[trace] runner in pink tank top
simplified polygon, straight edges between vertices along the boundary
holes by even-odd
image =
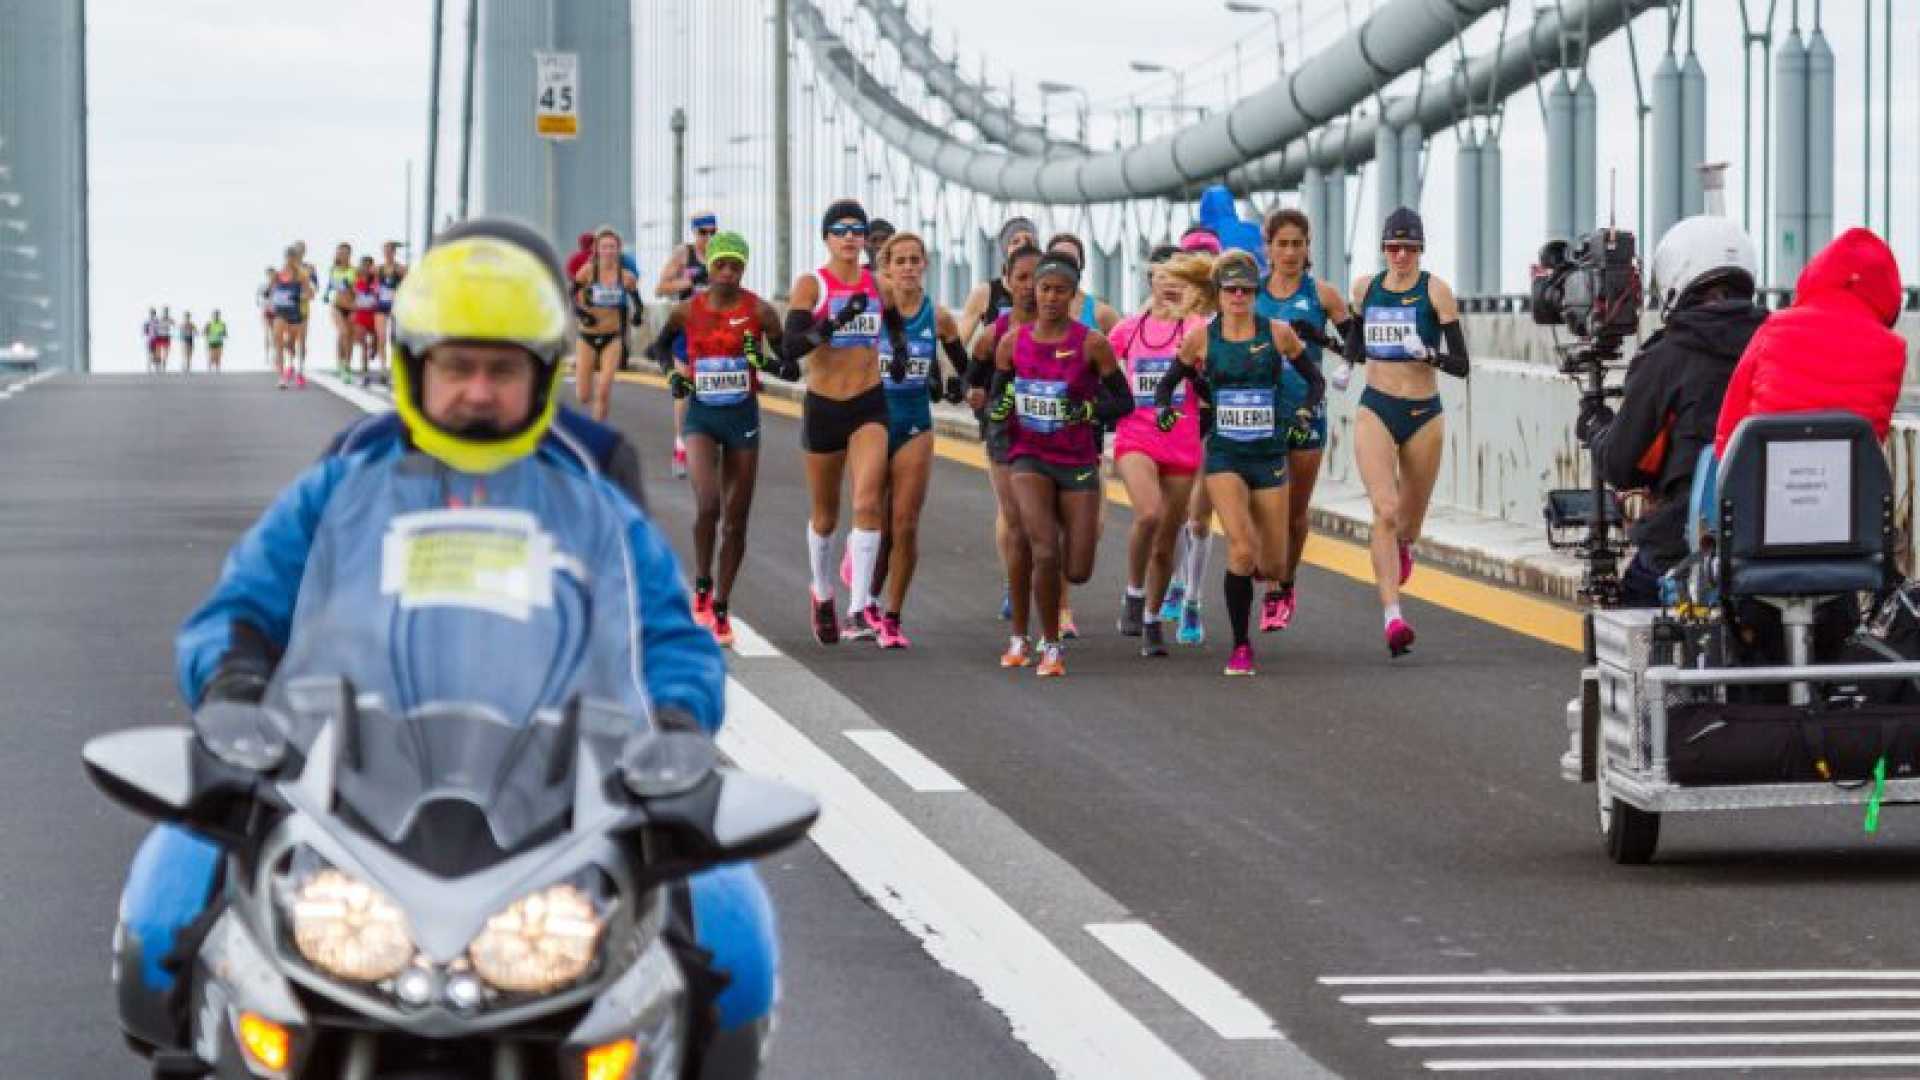
[[[1141,656],[1167,656],[1160,611],[1175,571],[1175,547],[1202,461],[1199,396],[1183,385],[1175,398],[1181,414],[1174,430],[1162,433],[1153,418],[1153,395],[1188,333],[1204,332],[1206,317],[1191,313],[1195,290],[1163,267],[1179,250],[1168,245],[1155,251],[1149,261],[1152,293],[1147,311],[1128,317],[1113,329],[1113,344],[1135,400],[1136,411],[1120,422],[1113,445],[1116,468],[1127,489],[1134,516],[1128,539],[1127,578],[1118,628],[1122,636],[1142,637]]]
[[[1044,631],[1036,673],[1043,677],[1065,675],[1060,634],[1061,581],[1079,585],[1091,578],[1100,512],[1099,425],[1121,421],[1135,406],[1106,336],[1072,321],[1069,308],[1079,282],[1078,264],[1065,256],[1043,256],[1034,271],[1037,320],[1001,340],[996,351],[994,384],[990,394],[990,417],[1010,420],[1009,469],[1020,522],[1032,553],[1031,580]]]

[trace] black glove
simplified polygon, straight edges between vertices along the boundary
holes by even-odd
[[[1156,414],[1156,427],[1163,433],[1169,433],[1173,431],[1179,422],[1179,413],[1175,408],[1169,407],[1159,408]]]
[[[842,329],[866,311],[869,299],[865,292],[851,294],[840,310],[832,315],[823,325],[828,336]]]
[[[1084,425],[1096,423],[1095,408],[1093,402],[1071,397],[1065,400],[1063,411],[1063,422],[1070,425]]]
[[[592,313],[586,308],[577,304],[574,308],[577,323],[581,329],[585,330],[590,327],[593,321]]]
[[[695,383],[677,369],[672,369],[667,376],[670,392],[675,400],[683,400],[691,396],[695,388]]]
[[[1576,436],[1583,443],[1590,442],[1596,433],[1610,424],[1615,416],[1615,412],[1601,400],[1589,400],[1582,403],[1576,424]]]
[[[768,371],[771,365],[767,356],[759,346],[759,335],[749,331],[743,338],[743,351],[744,357],[751,368],[763,372]]]
[[[958,374],[951,374],[946,377],[944,398],[948,404],[959,404],[964,400],[966,393],[966,386],[964,381]]]
[[[998,423],[1007,421],[1012,415],[1015,403],[1012,385],[1009,383],[1004,392],[990,403],[988,409],[988,418],[992,421]]]

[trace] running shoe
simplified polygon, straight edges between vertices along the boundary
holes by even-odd
[[[1198,602],[1183,604],[1180,614],[1177,640],[1180,644],[1195,646],[1204,644],[1206,636],[1205,624],[1202,618],[1202,607]]]
[[[1074,621],[1072,612],[1070,608],[1062,608],[1059,615],[1059,626],[1062,640],[1073,640],[1079,637],[1078,631]]]
[[[1164,638],[1164,624],[1156,619],[1146,623],[1140,653],[1141,657],[1165,657],[1169,655]]]
[[[877,602],[871,602],[861,611],[861,617],[868,628],[877,636],[885,621],[885,615],[883,610]]]
[[[1413,628],[1402,619],[1394,619],[1385,628],[1386,642],[1392,657],[1398,657],[1409,652],[1416,636]]]
[[[999,617],[1003,621],[1010,621],[1012,616],[1012,608],[1011,603],[1010,588],[1003,586],[1003,594]]]
[[[1123,596],[1123,609],[1118,622],[1118,631],[1122,636],[1137,637],[1142,636],[1145,617],[1145,600],[1143,596],[1130,596]]]
[[[1036,670],[1036,677],[1060,677],[1065,675],[1064,654],[1063,645],[1058,642],[1042,643],[1040,650],[1040,657]]]
[[[813,596],[810,589],[812,629],[817,643],[823,645],[835,645],[840,639],[840,630],[835,618],[832,597],[822,600]]]
[[[1253,660],[1253,652],[1250,645],[1245,643],[1234,646],[1223,674],[1230,676],[1250,676],[1256,673]]]
[[[715,616],[713,608],[712,595],[709,590],[696,590],[692,605],[692,613],[694,621],[703,628],[712,629],[715,621]]]
[[[364,372],[359,379],[359,386],[363,389],[370,389],[373,382],[372,376]]]
[[[308,384],[303,372],[297,372],[295,376],[295,386],[299,389],[305,389]]]
[[[717,644],[724,648],[731,648],[735,642],[735,636],[731,626],[730,615],[724,612],[713,612],[711,618],[710,628]]]
[[[1263,599],[1259,629],[1264,633],[1285,630],[1289,625],[1295,609],[1294,593],[1291,588],[1270,590]]]
[[[840,637],[849,640],[867,640],[875,637],[875,628],[869,622],[864,611],[847,613],[842,620],[840,626]]]
[[[676,478],[684,478],[687,474],[687,452],[683,445],[676,444],[672,457],[671,466],[671,475]]]
[[[852,589],[852,570],[853,566],[850,545],[843,549],[843,556],[839,569],[841,583],[847,588]]]
[[[910,647],[910,640],[902,633],[900,619],[887,615],[883,620],[876,639],[879,647],[883,649],[904,649]]]
[[[1412,544],[1401,540],[1398,545],[1400,568],[1399,584],[1404,586],[1410,578],[1414,568],[1414,554]]]
[[[1186,591],[1183,583],[1176,581],[1169,584],[1159,614],[1159,620],[1163,622],[1176,622],[1181,620]]]
[[[1032,662],[1032,649],[1029,640],[1019,635],[1010,638],[1007,650],[1000,659],[1000,667],[1005,668],[1019,668],[1029,666]]]

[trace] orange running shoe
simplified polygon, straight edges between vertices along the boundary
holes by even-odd
[[[1000,665],[1004,668],[1020,668],[1030,666],[1033,660],[1030,641],[1023,636],[1015,636],[1010,638],[1008,649],[1000,659]]]
[[[1041,656],[1035,672],[1038,677],[1061,677],[1066,675],[1063,646],[1059,642],[1042,643],[1040,651]]]

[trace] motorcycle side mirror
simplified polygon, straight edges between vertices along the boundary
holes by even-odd
[[[761,775],[721,769],[722,784],[713,816],[712,835],[719,851],[718,862],[760,858],[786,848],[801,839],[819,816],[821,806],[813,796],[798,787]]]
[[[130,729],[99,736],[86,742],[81,755],[90,780],[112,800],[144,817],[162,821],[181,821],[192,804],[195,791],[193,758],[196,735],[191,729],[177,726]]]
[[[267,772],[278,768],[287,758],[288,745],[284,727],[267,709],[257,705],[239,702],[208,702],[193,714],[193,727],[198,737],[212,755],[228,765],[255,772]]]

